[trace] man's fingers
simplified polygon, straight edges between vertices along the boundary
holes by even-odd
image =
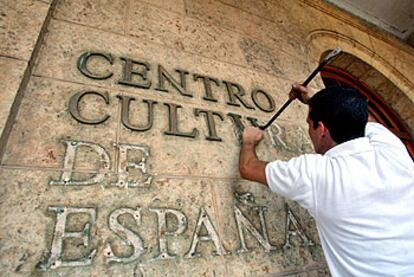
[[[311,91],[311,90],[299,84],[294,84],[293,83],[291,92],[289,93],[289,97],[292,99],[299,99],[302,103],[307,104],[310,97]]]
[[[289,98],[293,100],[300,97],[301,92],[299,90],[299,86],[300,88],[299,84],[295,83],[296,84],[293,84],[290,92],[289,93]]]
[[[243,143],[250,143],[255,145],[260,142],[263,138],[263,131],[258,128],[254,127],[249,127],[245,129],[243,135]]]

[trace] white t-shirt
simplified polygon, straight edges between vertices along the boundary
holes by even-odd
[[[324,156],[317,154],[306,154],[287,161],[273,161],[266,166],[266,178],[271,190],[285,197],[296,201],[310,212],[315,219],[326,259],[333,276],[414,276],[414,163],[401,141],[383,126],[377,123],[367,123],[365,137],[352,140],[338,145],[326,152]]]

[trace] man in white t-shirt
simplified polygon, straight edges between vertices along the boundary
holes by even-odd
[[[322,90],[310,97],[311,92],[303,86],[294,85],[290,95],[293,99],[297,98],[309,107],[307,122],[309,126],[309,134],[317,154],[307,154],[285,161],[264,162],[258,159],[255,152],[255,147],[263,138],[263,133],[259,128],[249,127],[244,131],[239,163],[241,176],[246,179],[259,182],[268,186],[272,191],[295,201],[308,210],[315,219],[319,235],[328,265],[333,276],[414,276],[414,163],[402,142],[382,125],[377,123],[368,123],[368,109],[366,99],[353,89],[343,88],[330,88]]]

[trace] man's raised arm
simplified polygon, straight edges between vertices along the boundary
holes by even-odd
[[[240,152],[239,161],[239,168],[241,177],[245,179],[258,182],[267,185],[265,170],[266,166],[268,162],[262,161],[258,159],[255,149],[257,144],[263,139],[263,131],[257,128],[253,127],[249,127],[244,130],[243,136],[243,140]]]

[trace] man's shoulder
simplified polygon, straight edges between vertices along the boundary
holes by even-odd
[[[328,161],[328,158],[322,155],[313,153],[307,153],[292,158],[288,160],[275,160],[267,164],[267,167],[280,166],[285,166],[295,168],[295,166],[299,170],[302,168],[316,168],[322,164]]]

